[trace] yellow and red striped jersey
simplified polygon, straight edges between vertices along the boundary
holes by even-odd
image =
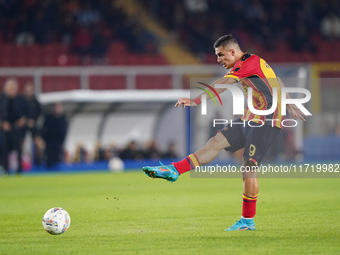
[[[248,87],[253,88],[252,102],[255,109],[260,110],[267,110],[271,108],[273,100],[273,88],[277,88],[277,102],[278,104],[276,110],[272,114],[266,115],[257,115],[252,113],[247,107],[241,120],[257,122],[261,124],[261,120],[267,125],[271,125],[283,129],[281,124],[283,117],[281,114],[281,90],[276,75],[271,67],[262,59],[258,56],[253,54],[245,53],[240,60],[236,62],[232,70],[223,77],[235,78],[234,79],[240,82],[247,98],[248,98]],[[276,121],[265,121],[270,119]]]

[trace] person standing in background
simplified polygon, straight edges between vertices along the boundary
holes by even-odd
[[[36,126],[37,121],[41,114],[41,105],[37,99],[34,93],[34,86],[31,82],[27,82],[24,87],[24,96],[28,103],[29,111],[28,109],[27,124],[27,130],[31,132],[32,136],[34,138],[37,134],[38,136],[37,124]]]
[[[42,160],[42,153],[44,149],[44,144],[37,126],[37,122],[40,116],[42,111],[40,102],[37,99],[34,92],[34,86],[32,82],[27,82],[24,87],[24,96],[28,103],[28,110],[27,123],[27,127],[26,131],[30,132],[31,133],[34,145],[34,151],[32,161],[33,161],[39,165],[41,165],[40,164]]]
[[[19,175],[22,171],[21,156],[23,140],[25,132],[26,121],[28,114],[28,109],[27,102],[22,96],[18,94],[18,81],[12,77],[7,79],[4,85],[3,93],[0,99],[0,109],[1,131],[1,163],[4,169],[7,174],[9,173],[9,162],[8,157],[10,152],[15,151],[17,152],[17,162],[18,168],[17,172]]]
[[[46,164],[48,168],[53,168],[61,161],[63,149],[63,146],[67,131],[67,122],[65,117],[63,113],[63,105],[60,103],[55,103],[53,113],[46,116],[42,129],[42,136],[45,142],[46,146],[45,148]]]

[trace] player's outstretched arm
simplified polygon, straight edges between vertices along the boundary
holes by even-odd
[[[287,109],[292,118],[296,119],[300,119],[306,122],[305,117],[308,117],[294,104],[287,104]],[[279,84],[281,88],[284,88],[285,86],[281,79],[278,77],[277,77]],[[290,93],[286,93],[286,98],[291,99],[291,98],[289,94]]]
[[[187,106],[196,106],[200,103],[202,95],[205,94],[206,94],[207,98],[207,100],[211,99],[211,96],[205,92],[201,94],[196,98],[194,99],[184,98],[180,98],[176,104],[175,103],[175,107],[180,106],[181,106],[184,108]],[[220,94],[226,90],[226,88],[215,88],[215,86],[217,84],[229,84],[231,85],[235,83],[236,81],[235,79],[226,77],[224,77],[217,80],[211,84],[211,88],[212,86],[218,94]]]
[[[185,98],[180,98],[176,104],[175,103],[175,107],[182,106],[184,109],[187,106],[197,106],[197,105],[194,101],[193,99]]]

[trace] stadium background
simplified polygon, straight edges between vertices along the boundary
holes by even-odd
[[[306,106],[313,115],[298,129],[287,129],[281,134],[266,160],[271,162],[310,161],[324,162],[338,160],[340,156],[340,128],[339,101],[340,91],[337,79],[340,75],[340,5],[338,1],[298,1],[294,0],[276,1],[255,0],[234,1],[190,0],[182,1],[124,0],[81,1],[71,0],[58,1],[48,0],[5,1],[0,2],[0,85],[11,75],[18,79],[21,92],[25,83],[29,81],[34,83],[36,93],[45,113],[50,111],[54,103],[62,101],[69,124],[64,147],[63,162],[55,168],[61,170],[108,169],[108,160],[114,157],[122,158],[126,169],[134,169],[163,159],[165,163],[173,161],[166,153],[172,143],[173,157],[183,158],[190,150],[200,147],[215,131],[204,123],[189,117],[189,111],[172,107],[179,97],[189,96],[190,78],[219,78],[227,72],[216,63],[212,44],[221,34],[232,33],[238,40],[243,50],[257,54],[268,62],[279,76],[288,80],[287,86],[302,86],[311,91],[312,99]],[[44,164],[38,166],[34,164],[36,155],[32,139],[28,135],[24,145],[25,171],[46,171]],[[230,114],[231,102],[229,94],[222,95],[226,103],[223,109],[216,109],[215,117]],[[223,152],[219,157],[227,162],[238,160]],[[195,128],[190,137],[190,122]],[[44,121],[44,113],[39,122]]]

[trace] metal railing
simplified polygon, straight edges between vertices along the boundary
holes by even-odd
[[[34,81],[36,94],[42,93],[42,77],[47,76],[78,76],[80,79],[80,89],[89,89],[89,77],[93,75],[106,76],[125,76],[126,80],[126,88],[131,90],[136,88],[136,76],[143,75],[170,75],[172,78],[172,89],[183,89],[183,77],[187,75],[193,75],[197,74],[204,75],[213,75],[222,76],[227,72],[224,68],[218,65],[180,65],[178,66],[99,66],[77,67],[39,67],[27,68],[23,67],[13,68],[0,68],[0,76],[32,76]]]

